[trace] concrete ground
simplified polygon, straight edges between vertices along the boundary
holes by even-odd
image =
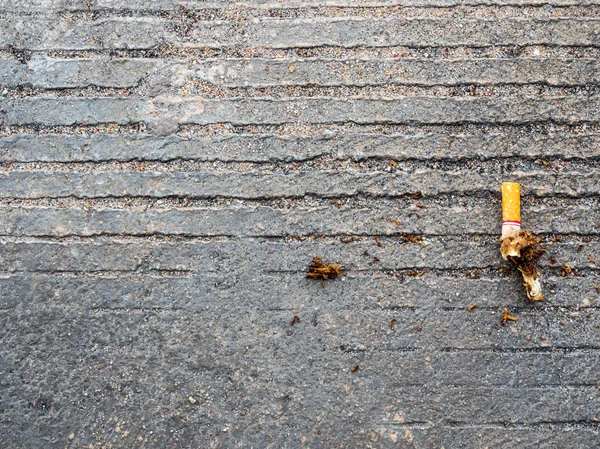
[[[17,448],[600,448],[600,131],[600,3],[595,0],[360,0],[254,0],[250,2],[145,0],[0,0],[0,448]],[[542,236],[548,252],[540,262],[546,301],[530,305],[519,277],[499,257],[501,181],[522,183],[524,227]],[[304,276],[314,256],[345,266],[347,276],[322,283]],[[519,320],[499,325],[505,307]]]

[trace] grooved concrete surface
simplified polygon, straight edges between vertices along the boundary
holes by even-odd
[[[600,131],[600,2],[593,0],[361,0],[253,0],[249,2],[145,0],[0,0],[0,448],[421,448],[426,449],[600,448]],[[499,258],[500,184],[507,179],[522,183],[524,226],[542,236],[549,252],[540,261],[546,302],[529,305],[517,274]],[[345,265],[348,276],[321,284],[304,276],[313,256]],[[519,320],[499,325],[505,307]]]

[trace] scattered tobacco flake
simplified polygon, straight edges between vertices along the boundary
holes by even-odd
[[[397,321],[395,318],[391,320],[389,324],[390,328],[393,328],[394,326],[397,322]]]
[[[549,238],[549,241],[555,243],[561,243],[563,242],[562,238],[554,236],[553,236]]]
[[[417,271],[413,269],[413,270],[408,271],[406,274],[408,276],[415,277],[419,276],[418,275]]]
[[[535,248],[542,240],[529,231],[520,231],[515,234],[502,239],[501,250],[502,257],[515,267],[522,273],[524,286],[525,286],[529,301],[539,301],[543,300],[539,278],[537,269],[535,265],[540,257],[545,253],[545,250]]]
[[[588,259],[590,263],[595,264],[596,264],[596,260],[590,256],[588,256]]]
[[[300,319],[297,315],[294,315],[293,319],[289,322],[290,326],[292,326],[297,323],[300,323],[301,320]]]
[[[600,286],[595,286],[596,291],[599,293],[600,293]]]
[[[362,240],[358,237],[354,236],[351,236],[347,237],[340,237],[339,240],[343,243],[349,243]]]
[[[552,264],[556,264],[558,263],[557,259],[553,257],[549,257],[549,259]]]
[[[416,206],[417,208],[424,209],[427,207],[425,206],[417,203]]]
[[[314,257],[307,273],[306,276],[313,279],[320,279],[323,289],[325,286],[324,281],[330,279],[334,279],[340,276],[345,276],[345,273],[342,272],[343,268],[343,265],[338,265],[330,263],[325,263],[318,257]]]
[[[423,241],[423,237],[419,235],[404,233],[402,233],[401,239],[402,243],[408,243],[406,242],[417,243]]]
[[[378,257],[374,256],[372,260],[372,263],[375,263],[380,261],[380,259]]]
[[[471,304],[467,309],[470,313],[471,312],[477,307],[477,303],[475,303]]]
[[[591,237],[584,237],[583,239],[582,237],[582,242],[585,243],[590,243],[592,241]]]
[[[384,246],[381,243],[379,238],[377,237],[375,237],[375,241],[377,246],[380,247]]]
[[[359,365],[355,365],[351,368],[351,372],[353,372],[353,373],[357,371],[359,369]]]
[[[574,273],[573,272],[573,271],[570,267],[565,264],[562,264],[561,275],[561,276],[566,277],[570,274]]]
[[[506,321],[518,321],[518,318],[510,315],[508,309],[504,309],[502,317],[500,323],[503,327]]]
[[[423,196],[423,195],[421,191],[416,191],[412,196],[413,199],[418,200],[422,198]]]
[[[419,332],[421,332],[423,328],[421,327],[423,326],[419,326],[415,329]]]
[[[408,217],[416,216],[419,219],[423,218],[422,217],[421,215],[416,212],[410,212],[408,215]]]
[[[391,223],[395,223],[398,227],[398,228],[402,229],[403,227],[400,222],[399,219],[395,218],[390,218],[389,221]]]

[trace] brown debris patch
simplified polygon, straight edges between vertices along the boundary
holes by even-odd
[[[395,318],[391,320],[389,324],[390,328],[393,328],[397,322],[397,321]]]
[[[475,271],[468,270],[465,272],[465,276],[471,279],[479,279],[480,277],[481,271],[478,269],[473,270]]]
[[[406,243],[408,242],[413,243],[417,243],[422,241],[424,237],[417,235],[405,233],[402,233],[401,239],[402,243]]]
[[[534,236],[534,234],[528,231],[521,231],[510,236],[503,238],[501,246],[501,251],[502,257],[518,269],[522,273],[524,285],[526,289],[528,297],[530,301],[542,301],[543,297],[537,269],[535,265],[540,257],[545,251],[542,249],[536,249],[536,245],[540,243],[541,239]]]
[[[471,304],[467,309],[470,313],[471,312],[477,307],[477,303],[475,303]]]
[[[351,236],[347,237],[341,237],[339,238],[340,242],[345,243],[349,243],[359,241],[361,240],[361,238],[354,236]]]
[[[351,372],[353,372],[353,373],[357,371],[359,369],[359,365],[355,365],[351,368]]]
[[[345,276],[345,273],[342,272],[343,268],[343,265],[338,265],[330,263],[325,263],[318,257],[314,257],[307,273],[306,276],[313,279],[320,279],[322,285],[324,289],[325,286],[324,281],[330,279],[334,279],[340,276]]]
[[[300,323],[301,320],[300,319],[298,316],[299,315],[294,315],[293,319],[289,322],[290,326],[292,326],[297,323]]]

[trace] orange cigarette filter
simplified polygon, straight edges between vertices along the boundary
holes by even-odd
[[[502,185],[502,218],[503,222],[502,231],[502,236],[504,237],[515,234],[516,232],[520,231],[521,227],[520,204],[520,186],[518,183],[510,182],[504,182]]]

